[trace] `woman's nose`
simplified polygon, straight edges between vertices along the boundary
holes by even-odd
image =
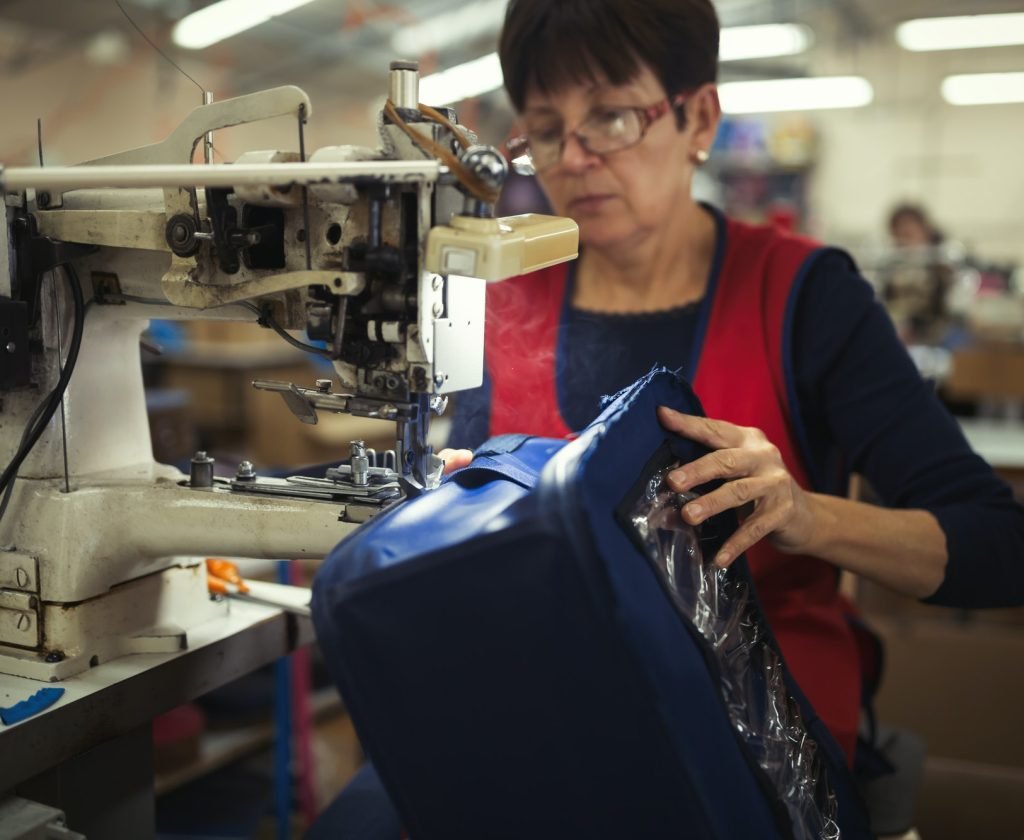
[[[573,133],[566,136],[561,153],[561,165],[564,171],[573,172],[586,170],[593,167],[599,160],[599,156],[587,150],[577,135]]]

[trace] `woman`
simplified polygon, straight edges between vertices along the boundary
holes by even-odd
[[[722,478],[722,487],[683,507],[684,517],[695,524],[729,507],[748,514],[714,561],[724,567],[746,551],[765,608],[793,674],[848,756],[853,756],[861,691],[857,647],[836,588],[840,569],[850,570],[917,599],[969,608],[1024,602],[1024,512],[964,439],[909,361],[886,315],[846,254],[796,238],[734,222],[690,198],[693,173],[708,157],[721,114],[716,87],[718,23],[710,0],[511,0],[499,47],[505,83],[526,132],[511,150],[529,157],[555,213],[573,217],[580,226],[581,256],[575,266],[549,269],[489,288],[485,387],[461,397],[451,438],[455,446],[475,446],[489,436],[509,431],[560,437],[583,427],[599,412],[601,396],[616,392],[657,364],[686,371],[710,420],[662,411],[665,428],[704,444],[712,453],[671,473],[670,484],[680,492]],[[865,505],[840,496],[850,471],[864,474],[891,508]],[[449,470],[469,462],[471,452],[448,450]]]

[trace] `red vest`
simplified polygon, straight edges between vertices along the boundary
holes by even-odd
[[[709,417],[761,429],[780,451],[789,472],[804,489],[812,488],[797,442],[784,372],[788,304],[793,285],[816,245],[810,241],[729,220],[727,224],[724,257],[716,283],[708,288],[702,316],[703,340],[696,345],[697,358],[691,361],[692,385]],[[783,554],[764,540],[747,552],[758,594],[791,671],[815,709],[850,758],[855,744],[861,692],[856,640],[844,616],[844,604],[837,590],[837,569],[816,558]],[[489,287],[486,350],[491,386],[490,434],[523,433],[551,437],[572,435],[558,408],[556,377],[558,332],[566,289],[567,267],[557,266]]]

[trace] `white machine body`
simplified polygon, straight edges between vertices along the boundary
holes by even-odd
[[[413,96],[381,119],[381,148],[338,146],[316,151],[304,162],[295,152],[253,151],[231,164],[191,164],[193,151],[212,130],[291,113],[299,123],[313,113],[308,98],[299,88],[286,87],[197,107],[164,142],[70,168],[0,169],[7,219],[0,234],[0,470],[15,460],[42,404],[56,389],[78,319],[84,319],[80,350],[58,410],[0,494],[10,493],[0,518],[0,672],[54,681],[125,653],[185,649],[190,628],[222,616],[224,606],[209,599],[201,558],[211,555],[263,558],[322,557],[347,533],[389,506],[436,484],[441,466],[426,442],[430,414],[445,410],[445,394],[482,383],[485,283],[576,256],[576,226],[547,216],[492,219],[486,199],[500,187],[494,150],[478,146],[465,128],[423,117]],[[273,480],[242,473],[232,477],[188,476],[153,460],[139,352],[139,338],[151,318],[254,320],[314,347],[334,364],[334,380],[305,384],[260,381],[256,387],[279,392],[300,421],[314,424],[322,410],[394,421],[396,449],[372,464],[354,443],[351,462],[325,475]],[[391,90],[410,96],[409,65],[392,68]],[[77,316],[72,281],[81,287],[86,307]],[[436,145],[453,151],[440,161],[428,153]]]

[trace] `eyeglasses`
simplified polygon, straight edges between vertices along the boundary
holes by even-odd
[[[563,132],[560,126],[528,132],[507,142],[506,147],[510,154],[513,168],[521,174],[532,175],[550,168],[560,160],[568,138],[573,136],[588,153],[602,156],[634,146],[642,140],[653,123],[685,102],[687,94],[679,94],[647,107],[625,107],[603,106],[593,109],[575,131]]]

